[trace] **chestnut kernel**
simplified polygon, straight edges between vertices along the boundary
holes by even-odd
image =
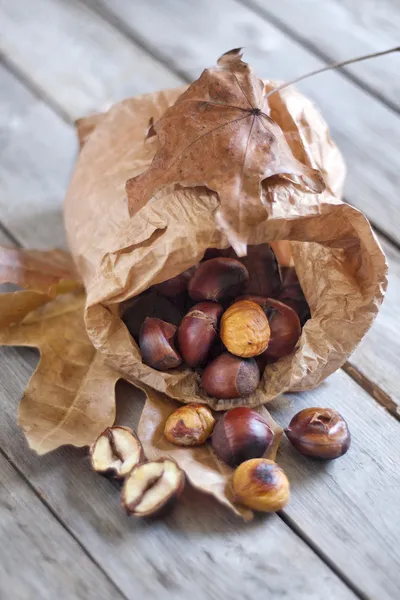
[[[302,454],[314,458],[324,460],[338,458],[347,452],[350,446],[351,440],[351,436],[346,422],[338,412],[332,409],[322,408],[309,408],[301,411],[294,416],[285,432],[292,445]]]
[[[254,510],[264,512],[275,512],[280,510],[286,506],[289,500],[290,494],[290,485],[287,477],[283,470],[274,462],[267,459],[260,458],[246,461],[239,466],[235,471],[233,475],[233,487],[237,500],[243,504]]]
[[[215,420],[210,409],[205,405],[192,403],[181,407],[170,414],[165,424],[164,431],[165,437],[172,443],[179,446],[194,446],[203,444],[211,434],[215,424]]]
[[[154,285],[153,289],[164,296],[168,297],[173,299],[182,294],[186,292],[188,287],[189,282],[195,271],[197,267],[191,267],[178,275],[170,279],[158,284]]]
[[[190,297],[196,301],[209,300],[218,301],[222,299],[236,297],[245,287],[249,278],[247,270],[238,260],[232,258],[218,257],[201,263],[197,269],[189,283],[188,290]]]
[[[139,440],[130,428],[119,426],[115,426],[106,429],[97,439],[90,448],[91,465],[96,472],[105,476],[117,479],[121,479],[128,475],[133,468],[144,460],[144,454],[142,446]]]
[[[290,354],[294,349],[301,334],[301,327],[299,318],[296,312],[289,306],[275,299],[252,295],[248,295],[241,298],[257,303],[264,311],[269,323],[270,329],[270,340],[267,348],[261,355],[265,360],[265,362],[272,362]]]
[[[231,305],[223,314],[221,320],[220,333],[222,341],[228,350],[234,355],[244,357],[253,357],[262,354],[266,349],[269,343],[270,337],[270,327],[266,316],[263,309],[256,303],[248,300],[242,300]]]
[[[248,396],[256,390],[260,379],[260,373],[255,359],[244,359],[225,352],[209,363],[202,374],[201,384],[204,390],[210,395],[222,399],[230,399]]]
[[[129,515],[133,515],[138,517],[159,516],[169,511],[173,506],[183,491],[185,482],[185,477],[184,473],[172,459],[161,459],[160,461],[148,462],[140,465],[134,468],[125,480],[122,491],[121,498],[122,505]]]
[[[182,361],[174,345],[174,338],[177,328],[171,324],[156,318],[147,317],[144,322],[140,331],[139,340],[139,344],[144,363],[157,370],[166,370],[178,367]]]
[[[220,418],[215,427],[212,436],[212,446],[214,451],[219,458],[231,466],[236,466],[245,461],[263,456],[269,447],[273,440],[274,435],[272,430],[267,423],[258,412],[246,407],[238,407],[228,411]]]
[[[219,320],[223,312],[223,308],[220,304],[212,302],[202,302],[195,305],[186,315],[183,319],[178,329],[178,342],[180,352],[186,364],[193,368],[204,363],[207,358],[213,343],[217,336],[217,329]]]

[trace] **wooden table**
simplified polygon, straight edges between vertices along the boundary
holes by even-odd
[[[298,408],[315,405],[335,407],[346,417],[354,437],[351,451],[341,460],[325,465],[299,457],[283,442],[279,457],[292,482],[292,501],[285,511],[244,525],[210,499],[189,490],[173,516],[153,524],[128,519],[121,511],[115,487],[90,471],[85,451],[67,447],[40,458],[30,452],[15,422],[19,398],[37,361],[37,354],[27,349],[2,349],[0,376],[1,427],[0,432],[0,600],[146,598],[205,600],[209,598],[252,599],[262,598],[315,599],[396,599],[400,598],[400,427],[399,423],[400,309],[400,160],[400,56],[393,55],[313,78],[298,86],[319,104],[347,161],[349,170],[345,199],[365,212],[373,223],[390,262],[390,285],[386,300],[375,325],[345,367],[313,392],[283,397],[272,403],[272,413],[283,426]],[[400,8],[397,0],[275,0],[0,0],[0,242],[26,247],[65,246],[61,205],[77,151],[73,122],[77,117],[108,107],[114,100],[191,80],[226,50],[245,45],[245,56],[263,77],[287,79],[335,60],[399,45]],[[118,420],[133,423],[140,411],[142,399],[126,384],[119,386]]]

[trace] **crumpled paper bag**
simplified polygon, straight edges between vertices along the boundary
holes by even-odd
[[[345,171],[342,157],[330,138],[327,126],[312,103],[292,87],[270,96],[271,116],[282,128],[296,158],[308,165],[321,171],[326,183],[326,190],[321,194],[302,193],[290,182],[264,182],[262,191],[267,208],[267,218],[247,231],[247,242],[253,244],[289,240],[295,268],[313,317],[306,322],[295,353],[267,367],[257,391],[249,397],[238,400],[218,400],[207,395],[200,387],[198,374],[184,368],[168,372],[158,372],[142,363],[139,349],[120,318],[120,304],[156,284],[175,276],[200,261],[208,247],[224,248],[230,244],[216,227],[214,215],[219,203],[218,195],[204,187],[190,188],[172,186],[159,192],[133,218],[129,218],[125,187],[126,181],[145,170],[154,156],[158,139],[146,136],[150,118],[157,120],[182,92],[183,88],[166,90],[126,100],[115,105],[108,112],[79,122],[82,147],[65,202],[65,222],[70,248],[87,290],[86,325],[92,343],[105,354],[108,362],[132,383],[143,384],[182,402],[204,402],[216,410],[224,410],[236,405],[259,406],[286,391],[308,390],[315,387],[344,363],[371,325],[382,301],[387,284],[387,266],[384,255],[368,222],[362,213],[340,200]],[[267,202],[271,195],[268,185],[274,185],[274,201]],[[278,84],[267,81],[265,89],[272,90]]]

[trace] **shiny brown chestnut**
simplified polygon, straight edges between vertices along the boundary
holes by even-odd
[[[285,432],[292,445],[302,454],[313,458],[325,460],[338,458],[347,452],[350,446],[351,440],[351,436],[346,422],[338,412],[332,409],[324,408],[309,408],[301,411],[294,416]]]
[[[204,370],[201,381],[201,385],[206,392],[210,395],[222,399],[230,399],[248,396],[256,390],[260,379],[260,373],[255,359],[246,359],[234,356],[226,351],[210,363]]]
[[[219,458],[231,466],[236,466],[247,460],[263,456],[272,442],[274,435],[268,424],[261,416],[258,412],[246,407],[238,407],[228,411],[220,418],[215,427],[212,436],[212,446],[214,451]]]
[[[172,324],[178,326],[184,315],[170,299],[160,294],[157,294],[153,289],[142,294],[127,302],[123,310],[122,319],[132,336],[138,343],[140,331],[146,317],[157,318]]]
[[[175,347],[174,340],[177,328],[171,324],[156,318],[147,317],[144,322],[140,331],[139,344],[144,363],[157,370],[166,370],[176,368],[181,364],[182,360]]]
[[[246,268],[237,260],[230,258],[218,257],[201,263],[197,269],[189,283],[188,290],[190,297],[195,301],[211,300],[218,301],[222,299],[234,297],[243,291],[248,281],[249,276]]]
[[[223,308],[220,304],[213,302],[201,302],[192,307],[183,319],[178,329],[178,338],[179,350],[186,364],[192,368],[203,364],[207,358],[213,343],[217,336],[217,331],[219,320],[223,312]]]
[[[173,299],[182,294],[186,292],[188,287],[189,282],[193,275],[197,267],[195,266],[188,269],[176,276],[170,279],[158,284],[154,285],[153,289],[164,296]]]
[[[240,298],[240,300],[248,300],[258,304],[263,310],[268,320],[271,332],[268,346],[261,356],[266,362],[272,362],[290,354],[293,350],[301,334],[301,327],[299,318],[296,312],[286,304],[275,299],[252,295],[247,295]]]

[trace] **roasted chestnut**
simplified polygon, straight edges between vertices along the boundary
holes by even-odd
[[[193,368],[204,363],[217,336],[217,329],[219,320],[223,312],[223,308],[220,304],[212,302],[202,302],[195,305],[186,315],[183,319],[178,329],[178,342],[180,352],[186,364]]]
[[[216,301],[223,299],[234,297],[243,291],[248,281],[248,273],[246,268],[237,259],[218,257],[201,263],[197,269],[189,283],[188,290],[190,297],[195,301],[211,300]]]
[[[142,294],[127,302],[125,309],[123,310],[122,319],[132,336],[138,343],[140,330],[146,317],[150,317],[160,319],[172,324],[178,326],[185,312],[181,312],[171,300],[151,290]]]
[[[231,305],[224,313],[221,319],[220,335],[223,342],[227,349],[234,355],[244,357],[253,357],[262,354],[266,349],[269,343],[270,337],[270,327],[266,316],[263,309],[257,304],[248,300],[242,300]]]
[[[233,477],[233,489],[237,500],[243,504],[254,510],[264,512],[275,512],[280,510],[286,506],[289,500],[290,494],[290,487],[288,479],[283,470],[274,462],[267,459],[259,458],[246,461],[239,466],[235,471]]]
[[[138,464],[144,461],[144,455],[141,443],[137,437],[130,428],[119,426],[114,426],[106,429],[97,439],[92,445],[90,449],[91,465],[96,472],[105,476],[117,479],[123,479]]]
[[[194,446],[203,444],[211,434],[215,424],[215,420],[211,411],[206,405],[191,403],[183,406],[172,412],[165,423],[164,432],[165,437],[172,443],[179,446]]]
[[[269,323],[270,329],[270,339],[267,349],[261,354],[266,362],[271,362],[288,355],[292,352],[301,334],[301,327],[299,318],[297,314],[294,310],[284,303],[274,299],[251,295],[240,297],[258,304],[264,311]]]
[[[229,399],[243,397],[247,396],[253,393],[257,387],[260,379],[260,373],[255,359],[245,359],[237,357],[225,352],[212,361],[205,369],[202,376],[201,383],[204,390],[210,395],[222,399]]]
[[[351,435],[345,420],[338,412],[332,409],[322,408],[309,408],[301,411],[294,416],[285,432],[292,445],[301,453],[307,456],[318,459],[334,459],[340,457],[348,451],[351,441]]]
[[[219,458],[231,466],[236,466],[245,461],[263,456],[272,442],[274,435],[272,430],[267,423],[258,412],[246,407],[238,407],[225,412],[215,426],[212,436],[212,446],[214,451]]]
[[[139,345],[144,363],[157,370],[166,370],[178,367],[181,364],[182,360],[174,345],[174,339],[177,328],[171,324],[156,318],[147,317],[144,322],[140,331],[139,340]]]
[[[162,459],[161,460],[142,464],[134,468],[125,480],[122,491],[121,498],[122,505],[128,514],[139,517],[158,516],[167,512],[171,509],[183,491],[185,482],[185,474],[172,459]]]

